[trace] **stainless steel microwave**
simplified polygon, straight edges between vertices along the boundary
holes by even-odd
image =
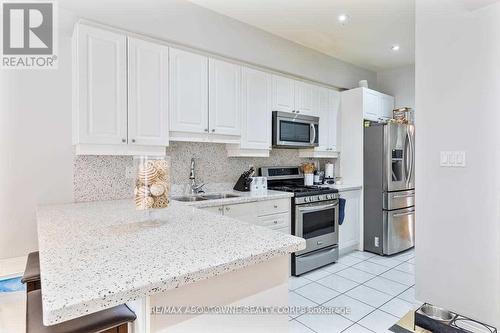
[[[317,147],[318,145],[319,131],[319,117],[297,114],[288,112],[274,111],[272,113],[272,141],[273,147],[282,148],[300,148]]]

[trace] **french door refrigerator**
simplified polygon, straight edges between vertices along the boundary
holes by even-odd
[[[415,130],[414,125],[391,123],[387,124],[367,123],[364,130],[364,250],[383,255],[391,255],[408,249],[414,246],[415,238],[415,162]]]

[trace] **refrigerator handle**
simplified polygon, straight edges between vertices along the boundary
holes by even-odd
[[[410,160],[409,167],[408,182],[408,186],[412,179],[411,178],[413,173],[414,167],[414,153],[415,155],[414,143],[410,129],[408,127],[408,133],[410,152]]]
[[[407,127],[406,129],[406,134],[404,152],[404,161],[405,179],[405,183],[408,188],[409,183],[410,173],[410,168],[409,164],[411,152],[410,144],[411,145],[410,141],[410,137],[409,132]]]

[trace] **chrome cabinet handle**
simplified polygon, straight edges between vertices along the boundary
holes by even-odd
[[[132,143],[135,143],[137,141],[134,139],[132,139]]]
[[[278,205],[275,204],[274,207],[276,210],[278,207]]]
[[[210,130],[213,132],[215,132],[215,129]]]
[[[274,224],[277,224],[279,222],[277,221],[273,221]]]
[[[227,212],[228,211],[230,210],[230,207],[227,207],[225,208]]]
[[[223,207],[219,207],[218,210],[222,212],[223,211]]]
[[[299,109],[298,111],[297,109],[296,113],[300,113]]]
[[[126,139],[122,139],[122,143],[126,143]]]
[[[207,132],[209,131],[208,128],[205,128],[204,131]]]

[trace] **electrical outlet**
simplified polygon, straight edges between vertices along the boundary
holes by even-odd
[[[374,240],[374,245],[375,247],[379,247],[379,237],[375,237]]]

